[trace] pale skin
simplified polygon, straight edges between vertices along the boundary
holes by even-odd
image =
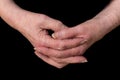
[[[81,44],[84,44],[80,42],[84,39],[71,39],[61,40],[57,40],[53,39],[50,35],[49,37],[47,30],[50,29],[54,31],[54,32],[59,31],[63,29],[67,28],[62,22],[49,17],[47,15],[35,13],[33,12],[27,11],[23,9],[22,9],[13,2],[13,0],[0,0],[0,15],[3,20],[13,28],[17,30],[18,31],[30,41],[33,46],[33,47],[40,48],[41,46],[45,48],[49,48],[59,50],[59,48],[64,47],[64,46],[68,48],[72,48],[77,46]],[[85,58],[80,56],[81,58],[81,62],[85,61],[86,60]],[[62,65],[58,63],[53,60],[53,62],[59,65],[60,66]],[[68,44],[71,43],[73,44]],[[56,47],[57,46],[59,47]]]
[[[17,30],[27,38],[35,48],[35,54],[44,61],[53,66],[58,67],[56,68],[61,68],[69,64],[74,63],[82,63],[87,62],[87,59],[83,56],[82,56],[89,47],[97,41],[101,39],[108,33],[120,25],[120,4],[120,0],[111,0],[111,3],[104,9],[101,12],[91,19],[83,23],[78,25],[71,28],[66,27],[62,22],[49,17],[43,14],[40,14],[27,11],[20,8],[11,0],[0,0],[0,15],[2,19],[12,27]],[[47,29],[50,29],[54,31],[55,32],[52,36],[54,37],[49,36],[47,33]]]

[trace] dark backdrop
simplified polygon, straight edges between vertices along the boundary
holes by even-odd
[[[97,42],[91,47],[88,49],[84,55],[87,57],[89,62],[84,64],[72,64],[67,66],[60,70],[56,68],[51,66],[44,62],[35,55],[34,56],[34,51],[32,46],[25,37],[23,37],[20,33],[13,29],[8,25],[1,19],[0,20],[0,44],[1,50],[0,54],[1,60],[1,67],[2,67],[0,72],[5,76],[4,78],[8,78],[7,76],[9,76],[9,78],[18,78],[37,78],[40,80],[54,80],[52,79],[59,80],[69,80],[67,79],[74,80],[79,80],[83,78],[96,79],[96,80],[101,78],[117,78],[117,72],[119,72],[118,67],[119,63],[119,59],[118,54],[120,53],[119,48],[120,42],[119,36],[120,32],[120,28],[117,28],[108,34],[101,40]],[[15,0],[18,5],[24,9],[34,12],[41,13],[43,13],[49,16],[57,19],[62,21],[65,25],[70,26],[74,26],[87,20],[93,17],[103,9],[109,2],[109,0],[70,0],[64,1],[58,0],[54,1],[48,0],[41,0],[43,1],[37,0]]]

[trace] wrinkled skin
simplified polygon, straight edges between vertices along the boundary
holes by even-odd
[[[38,56],[42,59],[49,64],[54,65],[56,67],[61,68],[67,65],[67,64],[74,63],[82,63],[87,62],[86,58],[82,56],[89,47],[94,43],[103,37],[103,34],[101,34],[102,29],[99,29],[101,28],[99,27],[103,25],[98,25],[100,23],[98,23],[93,19],[94,20],[89,20],[83,23],[72,28],[70,28],[64,29],[54,33],[53,36],[56,39],[64,40],[69,39],[77,39],[81,40],[81,38],[84,40],[80,42],[83,43],[73,48],[62,47],[59,48],[59,51],[57,50],[52,49],[48,48],[42,48],[44,47],[37,48],[37,51],[35,52],[37,56]]]

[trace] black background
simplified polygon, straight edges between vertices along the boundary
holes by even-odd
[[[9,75],[9,79],[16,79],[23,78],[21,79],[28,78],[37,78],[40,80],[54,80],[52,79],[59,80],[69,80],[67,79],[74,80],[79,80],[84,78],[95,79],[114,78],[114,80],[118,77],[117,74],[119,66],[119,59],[118,55],[120,52],[119,48],[120,42],[119,36],[120,32],[120,28],[119,27],[115,29],[104,37],[104,38],[97,42],[91,47],[88,49],[84,55],[87,57],[89,62],[84,64],[72,64],[67,66],[62,69],[58,69],[52,66],[51,66],[44,62],[40,59],[34,54],[34,51],[32,46],[25,37],[24,37],[17,31],[13,29],[8,25],[1,19],[0,20],[0,46],[1,50],[0,54],[1,70],[2,75],[7,77],[3,77],[7,79]],[[24,9],[34,12],[41,13],[43,13],[49,16],[57,19],[62,21],[65,25],[70,26],[74,26],[83,22],[91,18],[101,11],[109,2],[109,0],[87,0],[75,1],[69,0],[71,1],[64,1],[66,2],[59,0],[54,1],[48,0],[50,1],[44,0],[43,1],[37,0],[15,0],[17,5],[18,5]]]

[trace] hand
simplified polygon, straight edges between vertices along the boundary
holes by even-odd
[[[101,28],[99,27],[103,25],[99,25],[100,24],[95,21],[97,20],[91,20],[87,21],[75,27],[67,29],[62,30],[53,34],[54,38],[63,40],[68,39],[75,39],[75,38],[79,39],[83,38],[83,39],[82,43],[84,44],[77,46],[79,47],[71,48],[73,49],[62,50],[58,52],[57,51],[46,48],[41,48],[36,50],[38,51],[40,51],[35,53],[39,56],[40,55],[46,55],[41,57],[43,58],[42,59],[48,63],[54,66],[59,67],[59,66],[53,63],[55,62],[60,64],[61,63],[68,63],[66,64],[73,63],[78,63],[87,62],[86,58],[82,56],[87,49],[94,43],[99,40],[103,37],[102,33],[100,33],[102,29],[99,29]],[[51,52],[54,54],[46,54],[50,52]],[[42,52],[40,53],[38,52]],[[44,57],[46,56],[46,58]],[[53,60],[54,62],[52,62]],[[55,54],[57,55],[54,55]]]
[[[105,34],[103,25],[101,25],[96,19],[93,19],[89,20],[83,23],[72,28],[62,30],[57,32],[53,34],[54,38],[63,40],[68,39],[83,38],[84,40],[83,39],[83,44],[78,46],[78,47],[73,48],[72,47],[71,52],[65,54],[64,52],[63,56],[66,57],[68,57],[80,55],[83,55],[86,50],[93,44],[97,41],[103,38]],[[75,53],[72,53],[72,51],[73,49],[74,50],[73,52]]]

